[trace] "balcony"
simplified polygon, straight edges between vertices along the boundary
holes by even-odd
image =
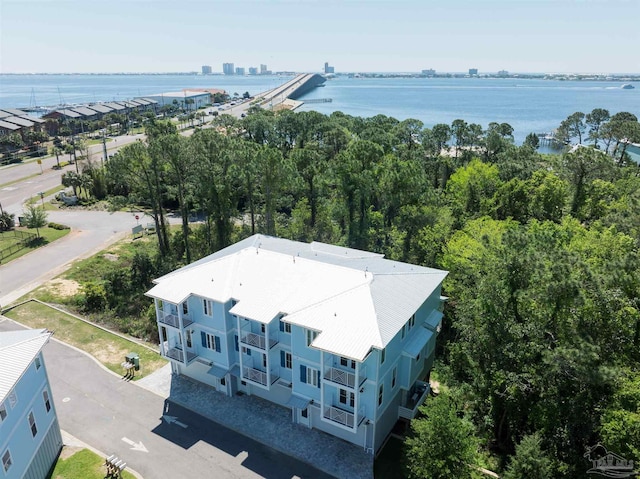
[[[416,381],[409,391],[406,392],[399,408],[399,416],[410,420],[415,418],[418,412],[419,407],[423,404],[430,391],[430,386],[428,383],[420,381]]]
[[[255,347],[266,351],[266,338],[264,334],[242,331],[241,334],[241,343]],[[273,348],[278,342],[277,340],[269,338],[269,349]]]
[[[185,364],[185,351],[183,351],[182,347],[177,345],[169,347],[167,342],[164,342],[161,353],[164,357],[178,361]],[[186,364],[188,364],[195,359],[196,359],[197,355],[189,351],[186,351]]]
[[[364,371],[360,371],[358,378],[355,373],[351,371],[334,367],[326,367],[325,365],[324,379],[334,383],[354,389],[362,384],[366,379],[366,375]]]
[[[185,328],[193,323],[187,315],[182,316],[183,327],[180,326],[180,319],[177,315],[173,314],[167,313],[160,311],[158,319],[159,322],[177,329]]]
[[[245,366],[243,366],[242,373],[242,378],[264,386],[268,386],[278,380],[278,376],[273,370],[270,375],[265,371],[260,370]],[[271,380],[269,383],[269,378]]]
[[[325,406],[323,413],[323,418],[353,429],[355,424],[359,425],[364,419],[364,406],[360,408],[357,415],[343,409],[331,406]]]

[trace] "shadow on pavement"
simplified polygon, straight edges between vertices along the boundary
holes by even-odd
[[[333,477],[315,468],[229,429],[168,400],[165,400],[162,416],[167,417],[170,422],[160,417],[160,424],[153,429],[153,433],[187,450],[199,442],[203,441],[233,457],[246,456],[241,462],[242,466],[265,478],[284,479],[289,479],[293,477],[306,478],[328,479]]]

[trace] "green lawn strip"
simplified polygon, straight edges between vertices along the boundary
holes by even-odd
[[[63,459],[59,458],[56,463],[53,471],[48,479],[105,479],[107,470],[106,472],[105,460],[95,453],[87,449],[82,449]],[[125,470],[121,475],[122,479],[135,479],[134,475]]]
[[[47,227],[39,228],[40,238],[26,244],[25,247],[2,260],[2,264],[5,264],[22,256],[38,248],[46,245],[70,233],[70,230],[59,230]],[[38,235],[37,234],[37,229],[19,228],[18,231],[24,231]],[[0,249],[10,245],[3,240],[0,244]]]
[[[100,138],[98,139],[91,139],[86,141],[87,146],[92,146],[98,144],[102,144],[103,142],[104,141]],[[113,141],[112,138],[106,138],[106,143]]]
[[[32,328],[46,328],[55,332],[54,338],[72,345],[90,354],[112,371],[121,375],[125,373],[121,365],[128,353],[133,352],[140,356],[140,371],[136,371],[135,379],[139,379],[155,371],[167,363],[158,353],[140,345],[141,341],[130,340],[100,328],[95,325],[78,319],[71,315],[49,306],[35,301],[29,301],[6,312],[6,316],[20,323]],[[147,346],[155,349],[155,345],[147,344]]]

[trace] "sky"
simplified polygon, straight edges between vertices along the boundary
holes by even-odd
[[[201,65],[211,65],[214,72],[221,72],[223,61],[247,68],[265,63],[273,71],[318,72],[327,61],[339,72],[415,72],[431,68],[439,72],[465,72],[470,68],[478,68],[480,73],[506,70],[513,72],[640,73],[640,0],[317,0],[259,1],[227,0],[0,0],[0,73],[199,72]]]

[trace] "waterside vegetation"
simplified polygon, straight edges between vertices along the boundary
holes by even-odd
[[[135,252],[127,269],[106,266],[91,277],[76,278],[83,286],[80,308],[89,313],[133,314],[123,305],[133,303],[150,325],[138,324],[139,333],[150,334],[156,325],[142,294],[154,277],[198,259],[257,232],[304,241],[316,240],[384,253],[388,258],[447,269],[445,323],[438,342],[438,376],[447,386],[446,396],[425,403],[424,418],[414,421],[403,464],[408,477],[451,477],[452,470],[460,477],[483,457],[491,456],[494,469],[509,478],[536,468],[551,477],[580,477],[591,465],[583,456],[586,447],[599,442],[627,459],[640,459],[640,257],[640,169],[621,151],[628,131],[635,131],[637,118],[623,111],[603,120],[589,136],[598,147],[606,137],[619,148],[583,147],[562,155],[538,155],[534,134],[521,146],[514,145],[511,125],[492,123],[486,128],[460,120],[426,129],[418,119],[401,121],[381,115],[363,119],[336,112],[328,116],[315,112],[268,112],[254,108],[242,121],[224,114],[215,118],[213,128],[197,129],[191,137],[179,136],[174,125],[156,121],[147,123],[147,139],[125,147],[102,167],[94,165],[85,172],[93,181],[85,186],[89,194],[110,199],[116,205],[142,205],[153,220],[156,247]],[[168,228],[167,210],[179,212],[183,222],[175,231]],[[624,128],[604,128],[616,118],[625,122]],[[584,131],[568,121],[567,135]]]

